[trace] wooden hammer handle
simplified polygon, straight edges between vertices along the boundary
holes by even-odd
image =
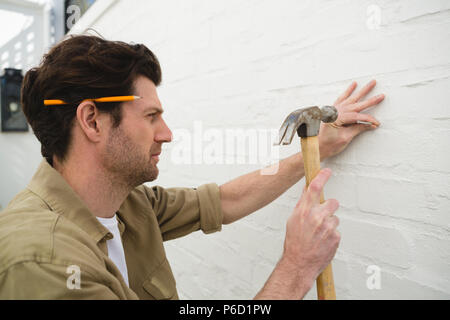
[[[318,136],[313,136],[311,137],[301,138],[301,146],[304,164],[305,172],[306,186],[308,187],[310,183],[319,172],[320,170],[320,158]],[[317,292],[319,300],[335,300],[336,298],[333,276],[331,262],[319,276],[316,280]],[[320,203],[324,202],[323,190],[320,196]]]

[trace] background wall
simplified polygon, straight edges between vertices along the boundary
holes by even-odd
[[[445,0],[413,1],[305,0],[193,1],[108,0],[108,9],[103,7],[97,17],[92,17],[100,4],[93,4],[89,21],[82,18],[77,26],[79,32],[91,26],[106,38],[146,44],[159,57],[163,71],[163,82],[159,90],[166,121],[175,134],[175,140],[164,147],[159,164],[161,176],[151,184],[192,187],[209,182],[223,183],[242,174],[262,168],[262,163],[252,164],[248,161],[251,151],[249,144],[241,150],[224,149],[219,158],[235,160],[234,164],[207,163],[201,158],[203,149],[194,143],[188,149],[193,163],[180,163],[173,153],[188,142],[180,138],[190,133],[205,144],[213,136],[224,136],[229,129],[277,130],[288,113],[302,106],[330,104],[355,79],[360,87],[374,77],[379,83],[372,94],[385,93],[385,101],[369,112],[382,122],[380,128],[357,138],[344,153],[321,164],[334,170],[325,190],[325,198],[337,198],[341,205],[338,212],[342,242],[333,263],[338,299],[450,299],[450,283],[450,144],[450,2]],[[198,233],[166,243],[167,253],[176,277],[180,297],[188,299],[251,299],[262,287],[281,255],[286,221],[299,197],[304,183],[303,179],[271,204],[239,222],[224,227],[222,232],[210,235]],[[299,142],[279,150],[281,159],[299,151]],[[314,287],[306,298],[316,299]],[[379,283],[373,280],[379,270]]]

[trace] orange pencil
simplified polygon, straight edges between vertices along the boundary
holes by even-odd
[[[91,99],[85,99],[82,101],[88,101],[88,100],[96,102],[120,102],[131,101],[136,100],[142,98],[138,96],[110,96],[108,97],[103,97]],[[63,105],[68,104],[68,103],[62,100],[54,99],[48,99],[44,100],[44,105]]]

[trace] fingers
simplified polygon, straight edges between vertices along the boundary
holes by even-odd
[[[363,132],[376,129],[379,127],[375,125],[358,124],[356,124],[349,127],[348,126],[349,134],[352,138],[352,139]]]
[[[335,199],[328,199],[323,203],[314,207],[311,211],[311,214],[315,215],[317,217],[321,220],[328,218],[334,215],[334,214],[337,210],[339,207],[339,202]]]
[[[339,220],[337,216],[333,215],[334,216],[329,217],[328,216],[322,225],[322,236],[330,235],[337,231],[338,230],[336,230],[339,224]]]
[[[320,204],[320,197],[324,186],[330,177],[331,175],[331,169],[327,168],[321,170],[311,182],[308,187],[304,186],[302,194],[293,211],[300,215],[306,215],[310,213],[312,207]],[[325,201],[324,204],[328,202]]]
[[[314,179],[310,183],[306,194],[306,198],[309,203],[314,204],[319,204],[320,202],[320,197],[323,190],[324,186],[330,177],[331,175],[331,169],[327,168],[325,168],[320,171]]]
[[[302,195],[300,199],[297,203],[294,211],[301,215],[305,216],[309,214],[314,211],[327,212],[325,215],[330,215],[334,213],[337,209],[339,205],[336,199],[330,199],[326,201],[322,204],[320,204],[320,197],[324,187],[326,183],[330,177],[332,172],[330,168],[326,168],[321,170],[311,182],[308,188],[304,187]],[[322,216],[322,213],[317,215]],[[314,210],[310,210],[313,208],[314,206]]]
[[[359,121],[369,122],[375,126],[376,128],[380,125],[379,121],[372,116],[368,114],[353,112],[347,112],[343,114],[340,120],[341,121],[343,125],[349,125],[356,124],[358,120]]]
[[[360,91],[348,98],[346,102],[350,103],[348,104],[354,103],[358,101],[368,94],[375,86],[376,84],[376,80],[371,80],[370,82],[363,87]]]
[[[346,99],[351,95],[355,88],[356,88],[357,84],[354,80],[350,85],[345,91],[345,92],[341,94],[335,102],[335,106],[336,105],[340,103]]]
[[[339,202],[335,199],[328,199],[322,204],[321,205],[324,212],[323,215],[327,216],[326,217],[334,215],[334,214],[337,210],[339,207]]]
[[[358,101],[369,93],[376,85],[376,81],[372,80],[362,88],[359,92],[354,94],[348,98],[343,101],[343,105],[347,107],[341,111],[339,115],[338,120],[335,122],[340,126],[345,125],[343,126],[353,125],[358,123],[358,121],[368,122],[372,124],[366,124],[355,126],[351,130],[352,137],[362,132],[372,129],[376,129],[380,124],[375,118],[369,115],[365,114],[358,113],[368,108],[376,105],[380,103],[384,100],[385,96],[384,94],[380,94],[364,101]]]
[[[336,230],[339,225],[339,219],[336,215],[332,215],[334,216],[329,217],[328,221],[330,229],[335,230]]]
[[[309,217],[313,227],[321,238],[331,234],[336,231],[337,226],[339,225],[339,221],[338,217],[334,215],[339,206],[338,200],[333,199],[329,199],[322,204],[314,207],[312,209]]]
[[[353,105],[351,109],[356,112],[359,112],[373,106],[378,104],[382,101],[383,101],[385,97],[384,94],[380,94],[380,95],[375,96],[365,101],[359,102]]]
[[[333,199],[329,199],[317,208],[317,212],[313,213],[317,218],[320,223],[319,232],[322,236],[329,235],[335,231],[339,224],[339,220],[337,216],[333,214],[338,210],[339,204],[337,200]]]

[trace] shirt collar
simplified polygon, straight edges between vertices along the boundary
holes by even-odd
[[[102,225],[61,175],[61,174],[50,165],[45,158],[41,162],[38,168],[30,182],[27,188],[44,200],[51,210],[57,212],[78,226],[86,232],[97,242],[104,238],[111,239],[112,235],[109,230]]]

